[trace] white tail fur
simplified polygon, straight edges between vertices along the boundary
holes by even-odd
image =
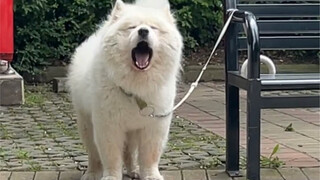
[[[169,1],[167,0],[136,0],[136,3],[134,4],[145,7],[158,8],[165,8],[169,6]]]

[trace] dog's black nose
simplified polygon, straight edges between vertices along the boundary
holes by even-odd
[[[142,38],[146,38],[148,36],[149,32],[149,30],[144,28],[142,28],[138,30],[139,37],[140,35]]]

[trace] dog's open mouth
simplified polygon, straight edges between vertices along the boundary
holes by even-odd
[[[151,49],[146,41],[140,41],[134,49],[133,47],[132,54],[132,58],[134,66],[140,70],[145,70],[150,64],[152,57],[153,53],[152,49]]]

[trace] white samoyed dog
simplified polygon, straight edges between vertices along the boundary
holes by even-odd
[[[88,152],[89,160],[89,166],[81,180],[122,180],[122,169],[124,165],[130,177],[145,180],[163,180],[158,169],[158,165],[164,147],[167,141],[172,114],[161,118],[153,118],[141,115],[140,110],[147,106],[153,107],[156,115],[172,111],[176,94],[176,84],[181,67],[183,40],[178,30],[167,0],[138,0],[133,4],[127,4],[118,0],[115,5],[107,21],[103,23],[99,29],[77,48],[72,58],[68,78],[68,85],[70,89],[72,99],[78,118],[77,122],[81,138]]]

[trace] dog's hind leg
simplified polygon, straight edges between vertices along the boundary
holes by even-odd
[[[89,160],[88,164],[88,168],[86,172],[82,177],[81,180],[100,180],[102,176],[102,166],[99,155],[97,149],[97,148],[94,142],[93,129],[92,123],[89,115],[85,115],[84,113],[76,113],[78,114],[78,118],[77,122],[79,133],[83,143],[87,150],[88,154],[88,160]]]
[[[138,135],[136,131],[132,131],[127,133],[126,142],[126,148],[124,152],[124,159],[125,165],[127,172],[127,174],[130,178],[137,179],[139,178],[139,168],[137,160],[137,156],[138,142]]]

